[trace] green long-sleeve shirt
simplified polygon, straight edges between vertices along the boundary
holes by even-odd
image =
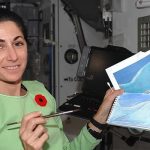
[[[27,90],[27,94],[23,96],[9,96],[0,94],[0,150],[23,150],[23,147],[21,141],[19,137],[19,129],[20,125],[16,124],[9,126],[7,126],[8,123],[17,122],[15,121],[20,121],[24,115],[30,112],[37,111],[41,111],[43,115],[46,115],[51,113],[56,112],[56,105],[55,100],[52,95],[48,92],[40,82],[36,81],[25,81],[21,84],[23,84]],[[93,150],[94,148],[100,141],[91,136],[86,127],[86,126],[82,129],[80,133],[74,140],[70,142],[65,135],[63,131],[63,128],[62,123],[60,117],[54,117],[47,120],[46,126],[48,130],[49,135],[49,139],[47,141],[44,146],[44,150]],[[41,95],[45,97],[45,99],[44,100],[42,96],[42,101],[40,98]],[[41,106],[41,105],[45,105],[46,106]],[[36,96],[39,95],[39,97]],[[34,100],[36,99],[37,101]]]

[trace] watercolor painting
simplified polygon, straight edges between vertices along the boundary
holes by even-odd
[[[141,92],[148,91],[150,88],[149,78],[150,70],[150,50],[146,52],[140,52],[118,63],[108,68],[106,68],[106,72],[111,81],[113,86],[115,89],[119,89],[121,88],[125,90],[125,92]],[[132,89],[131,87],[132,85]]]
[[[116,72],[114,72],[114,76],[117,82],[120,87],[121,88],[125,90],[125,92],[134,93],[138,93],[138,92],[142,93],[147,92],[150,90],[150,78],[149,80],[150,74],[150,55],[148,55],[148,56],[141,60],[140,60],[133,64]]]
[[[117,89],[118,87],[122,89],[125,91],[121,96],[117,97],[114,103],[110,114],[107,120],[108,124],[126,127],[142,129],[146,130],[150,130],[150,118],[149,120],[150,112],[150,78],[149,80],[150,74],[150,52],[148,51],[149,52],[136,54],[133,56],[111,67],[106,69],[108,71],[106,71],[108,75],[109,76],[113,86]]]
[[[108,124],[120,126],[133,128],[137,128],[141,129],[150,130],[150,118],[149,120],[150,112],[150,94],[140,93],[124,93],[124,94],[117,98],[117,100],[116,100],[110,115],[107,121]]]

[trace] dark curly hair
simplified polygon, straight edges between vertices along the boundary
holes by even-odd
[[[7,9],[1,8],[0,9],[0,22],[7,21],[13,21],[19,28],[23,34],[26,41],[28,41],[27,38],[27,31],[22,18],[17,14],[14,12]]]

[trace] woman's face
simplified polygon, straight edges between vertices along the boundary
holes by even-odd
[[[19,28],[14,22],[10,21],[2,21],[4,22],[0,22],[0,82],[15,83],[21,82],[23,73],[26,67],[27,61],[27,44],[24,38],[23,34]]]

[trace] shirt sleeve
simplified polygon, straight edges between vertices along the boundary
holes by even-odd
[[[61,130],[63,139],[64,141],[63,150],[93,150],[101,141],[101,139],[98,139],[98,140],[91,135],[87,129],[86,124],[81,130],[78,136],[76,137],[71,141],[69,141],[64,132],[62,131],[64,130]],[[57,121],[58,124],[60,125],[58,126],[63,128],[62,126],[62,122],[60,118],[58,116]]]
[[[64,150],[92,150],[101,142],[101,138],[100,140],[95,139],[88,131],[86,126],[84,126],[81,131],[79,135],[76,137],[70,142],[65,144],[64,146]]]

